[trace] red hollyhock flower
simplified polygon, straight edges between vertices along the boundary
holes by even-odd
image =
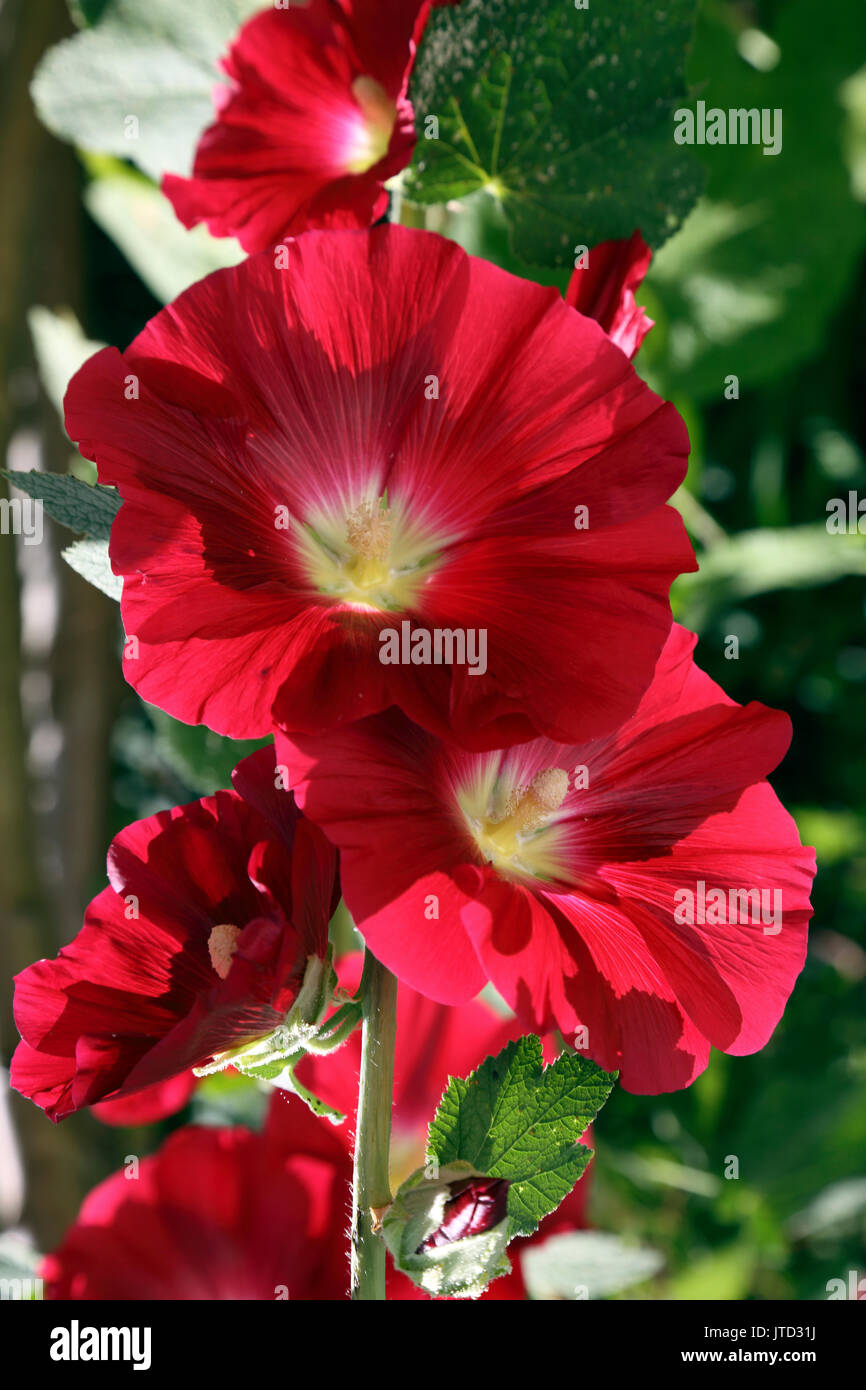
[[[425,0],[311,0],[304,4],[259,13],[244,25],[222,64],[230,83],[215,90],[216,120],[200,138],[191,179],[167,174],[162,187],[186,227],[205,221],[214,236],[236,236],[246,251],[260,251],[288,235],[313,227],[341,228],[369,226],[387,210],[388,197],[383,183],[410,162],[415,143],[413,111],[406,94],[416,46],[431,7]]]
[[[599,322],[611,339],[632,359],[654,323],[635,301],[635,290],[640,286],[651,262],[652,253],[637,229],[629,238],[604,242],[590,249],[587,266],[577,268],[574,272],[565,295],[566,303]]]
[[[125,675],[142,696],[178,717],[235,737],[257,736],[280,726],[315,733],[395,705],[431,731],[473,747],[496,747],[543,732],[562,741],[607,732],[635,709],[669,630],[668,585],[695,562],[680,516],[663,505],[686,471],[687,432],[674,408],[653,395],[595,322],[571,311],[555,291],[518,279],[430,233],[384,226],[369,232],[308,233],[288,246],[288,270],[264,254],[206,278],[157,316],[124,354],[105,348],[75,376],[67,394],[67,429],[124,499],[110,536],[113,568],[124,577],[122,613],[138,653],[125,659]],[[404,638],[417,664],[402,664]]]
[[[175,1131],[155,1156],[141,1160],[136,1182],[117,1172],[92,1191],[58,1250],[46,1258],[42,1270],[47,1298],[57,1300],[294,1300],[341,1300],[347,1295],[348,1261],[345,1236],[351,1179],[351,1159],[332,1127],[315,1118],[299,1099],[275,1095],[263,1135],[239,1129],[188,1127]]]
[[[242,762],[235,772],[236,789],[134,823],[115,837],[108,854],[109,886],[89,904],[81,932],[53,961],[39,961],[16,977],[15,1018],[23,1039],[12,1059],[11,1083],[55,1120],[100,1100],[125,1098],[176,1078],[226,1052],[266,1036],[280,1026],[295,1001],[311,957],[324,959],[335,884],[335,854],[316,828],[299,816],[291,796],[273,787],[273,749],[266,747]],[[165,1089],[142,1098],[158,1110],[173,1103]]]
[[[399,977],[435,999],[458,1002],[492,981],[528,1028],[540,1034],[557,1027],[603,1067],[620,1070],[629,1090],[652,1093],[687,1086],[707,1064],[710,1044],[738,1056],[760,1049],[771,1035],[804,961],[814,854],[801,848],[795,826],[764,779],[788,748],[788,717],[754,703],[740,708],[692,663],[693,636],[675,627],[638,711],[614,736],[565,746],[543,739],[506,751],[473,756],[440,742],[395,713],[364,721],[324,739],[278,737],[278,757],[291,768],[299,803],[341,850],[341,875],[346,902],[372,950]]]

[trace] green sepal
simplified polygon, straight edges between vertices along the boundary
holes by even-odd
[[[458,1161],[438,1170],[437,1177],[429,1176],[429,1167],[417,1171],[402,1184],[382,1223],[382,1234],[397,1268],[432,1297],[478,1298],[492,1280],[510,1272],[511,1266],[506,1253],[510,1230],[508,1217],[486,1232],[465,1237],[429,1251],[420,1250],[421,1245],[443,1222],[445,1206],[450,1197],[449,1184],[473,1176],[483,1177],[469,1163]]]
[[[295,1068],[308,1052],[321,1053],[336,1050],[348,1037],[361,1017],[360,1006],[351,1001],[325,1022],[325,1016],[334,999],[337,977],[333,967],[333,948],[329,946],[326,958],[313,955],[308,958],[304,979],[294,1004],[281,1025],[264,1037],[216,1055],[207,1063],[194,1069],[196,1076],[205,1077],[230,1066],[246,1076],[295,1093],[318,1115],[326,1116],[334,1123],[342,1123],[345,1116],[322,1100],[301,1083],[294,1074]]]

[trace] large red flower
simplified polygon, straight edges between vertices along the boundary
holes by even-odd
[[[182,222],[189,227],[204,221],[215,236],[236,236],[247,251],[259,251],[288,235],[313,227],[361,227],[371,224],[386,211],[388,199],[383,182],[409,164],[415,144],[413,112],[406,93],[416,45],[430,9],[428,0],[311,0],[258,14],[244,25],[222,64],[230,83],[215,90],[216,120],[200,138],[191,179],[167,174],[162,185]]]
[[[317,733],[397,704],[417,723],[471,747],[495,747],[542,732],[564,741],[606,732],[635,709],[669,630],[668,585],[695,562],[679,514],[662,504],[684,475],[689,439],[676,410],[651,393],[597,323],[569,308],[555,291],[518,279],[430,233],[382,226],[370,232],[310,232],[287,245],[287,269],[264,253],[196,284],[150,323],[124,354],[105,348],[76,375],[67,394],[67,429],[125,500],[111,530],[112,565],[124,577],[122,611],[128,634],[124,673],[143,697],[181,718],[239,738],[267,733],[274,726]]]
[[[540,1033],[557,1026],[605,1069],[621,1069],[624,1085],[635,1092],[654,1092],[687,1086],[706,1065],[710,1044],[733,1054],[753,1053],[768,1041],[804,961],[814,855],[800,846],[795,826],[764,779],[784,754],[790,735],[788,717],[759,705],[738,706],[692,663],[692,635],[675,627],[637,713],[613,736],[564,746],[544,739],[502,752],[471,755],[437,740],[392,711],[323,738],[278,738],[278,756],[291,770],[299,803],[340,849],[344,898],[372,951],[402,979],[435,999],[454,1002],[469,998],[491,979],[528,1028]]]
[[[58,1250],[47,1258],[42,1269],[46,1298],[58,1300],[342,1300],[348,1293],[348,1261],[345,1234],[349,1209],[351,1159],[331,1126],[313,1117],[300,1100],[277,1094],[262,1135],[239,1129],[188,1127],[175,1132],[154,1157],[142,1159],[135,1181],[118,1171],[91,1192]]]
[[[270,1034],[281,1025],[295,1001],[311,957],[324,960],[334,896],[336,856],[319,831],[299,815],[290,794],[274,789],[272,748],[264,748],[240,764],[235,773],[236,788],[132,824],[115,837],[108,854],[109,885],[88,906],[82,931],[53,961],[39,961],[16,977],[15,1017],[23,1039],[12,1060],[11,1083],[56,1120],[97,1101],[127,1097],[177,1077],[223,1053]],[[165,1089],[146,1094],[159,1115],[169,1103]]]

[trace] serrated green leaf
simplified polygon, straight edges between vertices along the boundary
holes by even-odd
[[[642,0],[618,0],[614,15],[603,3],[581,10],[564,0],[463,0],[459,6],[437,9],[425,34],[411,83],[419,140],[414,163],[406,178],[405,193],[411,201],[444,203],[485,189],[500,200],[511,231],[512,249],[526,264],[572,266],[575,246],[628,235],[639,225],[650,245],[659,245],[685,217],[697,198],[704,177],[699,164],[673,142],[673,109],[685,99],[684,65],[696,13],[696,0],[667,0],[651,7]],[[438,138],[429,138],[427,117],[438,118]]]
[[[121,499],[114,488],[87,484],[71,475],[46,473],[35,470],[24,472],[12,472],[0,470],[4,476],[34,499],[42,499],[45,509],[53,519],[73,531],[94,540],[108,540],[112,523],[121,505]]]
[[[119,603],[122,593],[122,578],[114,574],[110,564],[108,542],[89,539],[83,539],[62,550],[62,557],[71,568],[89,583]]]
[[[119,168],[117,175],[95,179],[85,191],[85,204],[89,213],[119,248],[137,274],[156,297],[167,304],[188,287],[214,270],[239,263],[244,254],[234,238],[213,239],[203,226],[187,231],[177,219],[170,204],[154,186],[137,176],[132,177]]]
[[[510,1043],[496,1058],[489,1058],[466,1079],[452,1078],[429,1129],[428,1149],[443,1167],[459,1161],[470,1163],[477,1173],[509,1180],[508,1209],[513,1234],[531,1234],[543,1218],[557,1207],[584,1172],[592,1152],[577,1142],[608,1098],[616,1078],[588,1059],[566,1052],[545,1068],[540,1039],[530,1036]]]
[[[527,1247],[522,1253],[521,1268],[530,1298],[542,1300],[565,1299],[594,1299],[618,1292],[650,1278],[661,1269],[664,1259],[656,1250],[628,1245],[616,1235],[592,1231],[560,1233],[539,1244]]]
[[[111,0],[94,25],[49,50],[38,67],[31,88],[40,117],[52,132],[85,148],[111,153],[130,159],[157,180],[165,171],[188,173],[198,137],[213,118],[212,89],[218,79],[217,60],[244,21],[264,6],[259,0]],[[83,11],[85,20],[98,15],[93,6]],[[137,128],[129,126],[129,116],[136,117]]]

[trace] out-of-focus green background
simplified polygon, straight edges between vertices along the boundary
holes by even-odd
[[[860,0],[781,0],[749,4],[706,0],[689,66],[690,83],[708,105],[782,108],[784,141],[779,158],[750,147],[705,147],[706,197],[658,255],[641,297],[658,324],[637,358],[639,370],[678,405],[690,428],[694,453],[681,506],[701,558],[701,573],[676,585],[675,613],[701,635],[697,658],[733,697],[786,708],[795,723],[794,745],[773,783],[819,855],[808,963],[771,1045],[754,1058],[713,1057],[707,1072],[686,1092],[651,1099],[616,1092],[599,1121],[590,1215],[593,1225],[660,1251],[662,1271],[623,1297],[824,1299],[828,1280],[866,1269],[866,755],[862,729],[866,673],[866,536],[827,531],[828,502],[866,494],[866,262],[866,21]],[[39,547],[0,536],[0,989],[4,1062],[15,1044],[7,986],[12,973],[72,937],[88,899],[103,885],[106,843],[128,821],[224,785],[238,753],[204,730],[187,730],[144,706],[121,681],[118,607],[60,561],[69,538],[50,526]],[[64,0],[1,0],[0,5],[0,295],[0,446],[10,468],[89,472],[63,435],[56,407],[69,374],[88,353],[87,340],[125,344],[163,301],[206,270],[240,255],[235,248],[183,232],[154,188],[118,158],[77,154],[38,125],[27,82],[43,51],[73,29]],[[29,1228],[43,1250],[55,1242],[85,1193],[132,1152],[151,1152],[174,1121],[139,1132],[110,1129],[84,1113],[55,1128],[34,1108],[12,1095],[0,1120],[0,1225]]]

